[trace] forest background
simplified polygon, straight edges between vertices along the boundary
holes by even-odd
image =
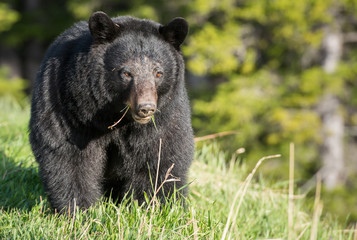
[[[295,174],[298,191],[312,197],[317,176],[321,176],[324,186],[322,194],[325,211],[339,217],[340,221],[357,222],[357,0],[188,0],[176,1],[154,0],[149,1],[87,0],[3,0],[0,4],[0,96],[11,95],[20,101],[28,101],[36,74],[46,49],[56,36],[78,20],[87,20],[93,11],[102,10],[112,16],[129,15],[165,23],[177,16],[185,17],[190,25],[190,33],[182,49],[186,62],[188,87],[192,104],[193,124],[196,136],[228,131],[229,135],[216,140],[222,149],[228,152],[244,149],[243,161],[249,165],[249,159],[257,159],[265,155],[280,153],[284,157],[271,161],[260,169],[267,180],[274,182],[288,178],[289,143],[293,142],[296,146],[295,157],[296,161]]]

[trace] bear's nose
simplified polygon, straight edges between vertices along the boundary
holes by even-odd
[[[138,116],[143,117],[141,118],[145,118],[153,115],[156,110],[156,104],[152,103],[141,103],[143,104],[139,104],[137,108],[138,110]]]

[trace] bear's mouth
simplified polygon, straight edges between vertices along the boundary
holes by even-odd
[[[132,118],[135,119],[133,120],[140,124],[146,124],[151,120],[151,116],[143,117],[137,116],[136,114],[132,114]]]

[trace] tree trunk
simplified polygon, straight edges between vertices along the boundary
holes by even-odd
[[[323,142],[321,150],[322,166],[321,172],[323,181],[327,189],[332,189],[344,182],[344,178],[345,166],[343,152],[344,146],[343,142],[344,132],[344,121],[340,110],[341,104],[338,97],[330,93],[325,93],[325,95],[321,97],[318,108],[322,121],[322,128]],[[322,65],[324,69],[327,73],[333,73],[335,70],[341,58],[343,45],[343,40],[339,31],[328,31],[324,40],[323,45],[325,56]]]
[[[321,150],[322,166],[321,172],[323,181],[327,189],[333,189],[338,185],[344,183],[344,178],[345,166],[344,162],[343,149],[344,123],[340,109],[340,103],[337,97],[330,94],[326,94],[325,96],[321,98],[319,105],[319,111],[321,115],[322,121],[322,126],[323,142]]]

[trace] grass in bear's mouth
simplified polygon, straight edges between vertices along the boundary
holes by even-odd
[[[126,105],[120,112],[121,112],[125,111],[121,118],[116,122],[112,125],[107,127],[109,128],[107,129],[113,130],[116,125],[120,123],[120,122],[124,117],[127,113],[130,107],[128,106],[130,105]],[[155,121],[154,115],[152,115],[151,118],[153,123],[156,130],[157,131],[158,131]]]
[[[124,117],[128,111],[130,107],[128,106],[130,105],[126,105],[125,108],[124,108],[119,112],[123,112],[125,109],[125,111],[121,118],[116,122],[112,125],[108,127],[108,129],[113,130],[113,129],[116,125],[120,123],[120,122]]]
[[[151,118],[153,123],[156,130],[157,131],[158,131],[155,121],[154,115],[152,115]]]

